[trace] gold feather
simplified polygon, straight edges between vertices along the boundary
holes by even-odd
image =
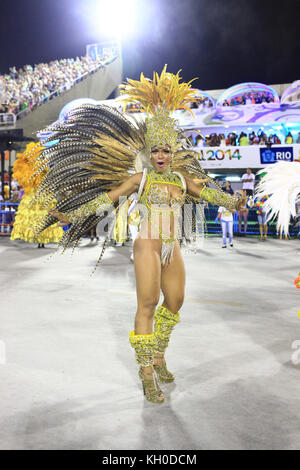
[[[124,97],[124,103],[138,103],[149,113],[154,114],[159,106],[170,112],[172,112],[178,109],[185,109],[193,114],[191,110],[188,106],[189,103],[197,101],[199,99],[199,95],[196,96],[195,90],[191,88],[191,84],[196,78],[187,83],[180,83],[181,79],[179,70],[176,75],[167,72],[167,65],[165,65],[160,76],[155,71],[153,74],[153,80],[144,77],[142,72],[140,76],[140,80],[134,80],[128,79],[125,83],[120,86],[121,93],[129,96]]]

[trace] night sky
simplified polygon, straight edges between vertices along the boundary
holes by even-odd
[[[147,76],[151,76],[153,70],[160,71],[166,62],[169,71],[175,73],[181,67],[183,78],[187,81],[195,77],[200,77],[195,84],[198,88],[207,89],[224,88],[245,81],[256,81],[268,84],[285,83],[300,79],[300,29],[297,8],[300,0],[283,0],[278,2],[269,0],[137,0],[136,31],[123,41],[124,77],[138,78],[141,71]],[[0,42],[1,46],[0,73],[6,73],[9,67],[49,61],[58,58],[73,57],[84,55],[86,44],[100,42],[107,39],[97,26],[97,15],[95,11],[95,4],[99,6],[100,0],[0,0]]]

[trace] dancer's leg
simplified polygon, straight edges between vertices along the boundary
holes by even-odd
[[[238,228],[239,232],[241,232],[242,216],[242,214],[240,210],[238,213]]]
[[[153,318],[155,308],[159,300],[161,271],[160,252],[161,243],[160,240],[147,240],[138,238],[135,242],[134,247],[134,259],[138,306],[135,321],[135,330],[130,333],[130,344],[135,350],[137,363],[140,367],[139,374],[143,384],[144,393],[148,401],[156,403],[160,403],[164,400],[164,396],[157,383],[153,371],[153,360],[154,352],[156,348],[157,340],[153,332]]]
[[[161,272],[160,249],[161,242],[157,240],[136,239],[134,246],[134,261],[136,281],[137,298],[138,306],[135,321],[135,334],[140,335],[151,334],[153,331],[153,319],[155,308],[159,301],[160,293]]]
[[[247,230],[247,223],[248,215],[248,211],[249,210],[245,211],[243,215],[244,223],[244,231],[246,234]]]
[[[157,340],[157,348],[154,357],[154,366],[160,381],[167,382],[172,382],[175,378],[173,374],[168,371],[164,357],[165,351],[168,345],[171,334],[175,326],[180,320],[178,311],[181,307],[184,299],[185,273],[184,265],[178,241],[176,243],[174,249],[172,261],[168,265],[162,266],[161,282],[161,286],[164,296],[163,304],[157,308],[155,315],[155,325],[154,329]]]
[[[227,240],[226,241],[227,233],[227,226],[225,221],[221,220],[222,236],[223,247],[224,246],[226,246]]]
[[[227,223],[229,238],[229,243],[232,244],[233,240],[233,221],[228,221]]]
[[[185,280],[185,270],[182,256],[178,241],[176,243],[174,249],[172,262],[162,267],[161,274],[161,285],[162,291],[164,295],[164,300],[162,305],[172,312],[176,314],[181,307],[183,303],[184,298]]]

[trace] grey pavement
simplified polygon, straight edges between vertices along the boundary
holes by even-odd
[[[300,449],[300,317],[300,290],[296,289],[293,282],[300,270],[300,242],[296,240],[270,240],[263,242],[253,239],[236,239],[234,248],[221,249],[221,238],[207,238],[196,254],[183,251],[187,274],[186,299],[181,311],[182,319],[174,331],[167,354],[169,369],[176,374],[176,383],[162,385],[167,398],[163,404],[151,404],[144,399],[137,373],[133,350],[129,346],[128,335],[133,326],[136,304],[134,270],[130,259],[130,247],[108,248],[99,269],[91,276],[100,251],[99,247],[85,243],[73,254],[55,255],[55,245],[40,250],[24,242],[12,242],[5,238],[0,239],[0,449],[191,449]]]

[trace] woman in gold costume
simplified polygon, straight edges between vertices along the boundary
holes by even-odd
[[[42,174],[35,178],[33,176],[33,171],[35,159],[39,154],[39,149],[33,141],[26,145],[25,153],[18,154],[13,169],[13,176],[24,190],[24,194],[20,202],[14,223],[13,229],[11,235],[11,240],[21,239],[27,242],[34,243],[38,243],[38,248],[43,248],[46,243],[58,243],[63,234],[63,229],[57,224],[52,225],[37,236],[34,234],[34,225],[45,217],[50,209],[55,206],[55,201],[52,201],[50,206],[44,204],[44,200],[43,196],[35,197],[40,181],[44,175]],[[28,158],[28,153],[31,153],[31,159]]]
[[[242,202],[239,198],[230,196],[219,188],[209,188],[204,184],[211,181],[199,164],[196,153],[190,147],[171,115],[174,110],[180,108],[189,109],[187,104],[195,100],[190,84],[180,83],[180,77],[166,72],[166,66],[160,76],[154,74],[152,81],[141,75],[141,81],[128,80],[122,90],[126,95],[125,102],[138,102],[148,114],[145,123],[131,122],[121,114],[107,107],[86,106],[74,111],[65,121],[71,130],[76,120],[77,139],[72,142],[62,140],[52,151],[41,153],[39,164],[51,166],[47,179],[41,185],[41,193],[64,193],[64,198],[50,214],[39,228],[39,232],[59,219],[63,224],[72,224],[62,239],[61,246],[65,248],[78,241],[82,233],[104,219],[109,211],[118,212],[131,194],[137,192],[137,208],[141,216],[140,230],[134,244],[134,260],[137,295],[137,310],[134,329],[129,336],[130,343],[134,350],[146,399],[154,403],[162,403],[165,397],[157,382],[173,382],[174,376],[167,368],[164,355],[173,329],[180,320],[179,310],[184,300],[185,271],[179,243],[181,225],[180,218],[183,205],[205,201],[226,207],[231,210],[239,208]],[[55,123],[50,129],[56,138],[64,135],[66,123]],[[64,166],[61,150],[69,151],[72,157],[65,154]],[[158,306],[161,289],[164,297],[162,304]],[[96,132],[91,135],[90,129],[97,126]],[[83,146],[83,136],[86,132],[86,142]],[[113,229],[109,228],[107,239]],[[68,196],[67,191],[72,191],[72,196]],[[68,171],[70,175],[67,180],[65,176]],[[67,158],[71,163],[66,165]]]

